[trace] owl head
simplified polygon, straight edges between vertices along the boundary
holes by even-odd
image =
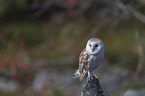
[[[100,39],[96,38],[93,38],[89,39],[86,46],[86,52],[87,50],[88,54],[93,55],[98,54],[96,53],[102,52],[103,54],[104,50],[104,45],[102,41]]]

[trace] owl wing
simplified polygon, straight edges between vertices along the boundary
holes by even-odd
[[[89,57],[91,57],[86,51],[86,49],[84,49],[81,53],[79,57],[79,69],[80,77],[80,81],[84,78],[87,72],[89,63],[90,63],[91,58]]]

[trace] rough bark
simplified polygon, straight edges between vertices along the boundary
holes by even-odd
[[[93,76],[91,76],[89,80],[83,85],[83,88],[81,92],[81,96],[109,96],[107,94],[101,87],[99,80]]]

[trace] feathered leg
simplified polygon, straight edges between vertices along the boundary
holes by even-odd
[[[93,70],[92,73],[95,77],[95,78],[100,79],[97,75],[96,77],[96,75]]]
[[[94,79],[90,76],[92,76],[90,71],[88,71],[88,75],[87,80],[93,79],[92,80]]]

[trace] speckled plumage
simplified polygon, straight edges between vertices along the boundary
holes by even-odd
[[[93,71],[96,67],[97,68],[104,58],[104,45],[102,41],[100,39],[96,38],[92,38],[88,40],[86,47],[81,53],[79,57],[79,69],[75,71],[77,72],[74,73],[74,78],[80,78],[80,82],[83,78],[84,80],[84,77],[90,77],[92,74],[96,76],[97,77],[94,73]]]

